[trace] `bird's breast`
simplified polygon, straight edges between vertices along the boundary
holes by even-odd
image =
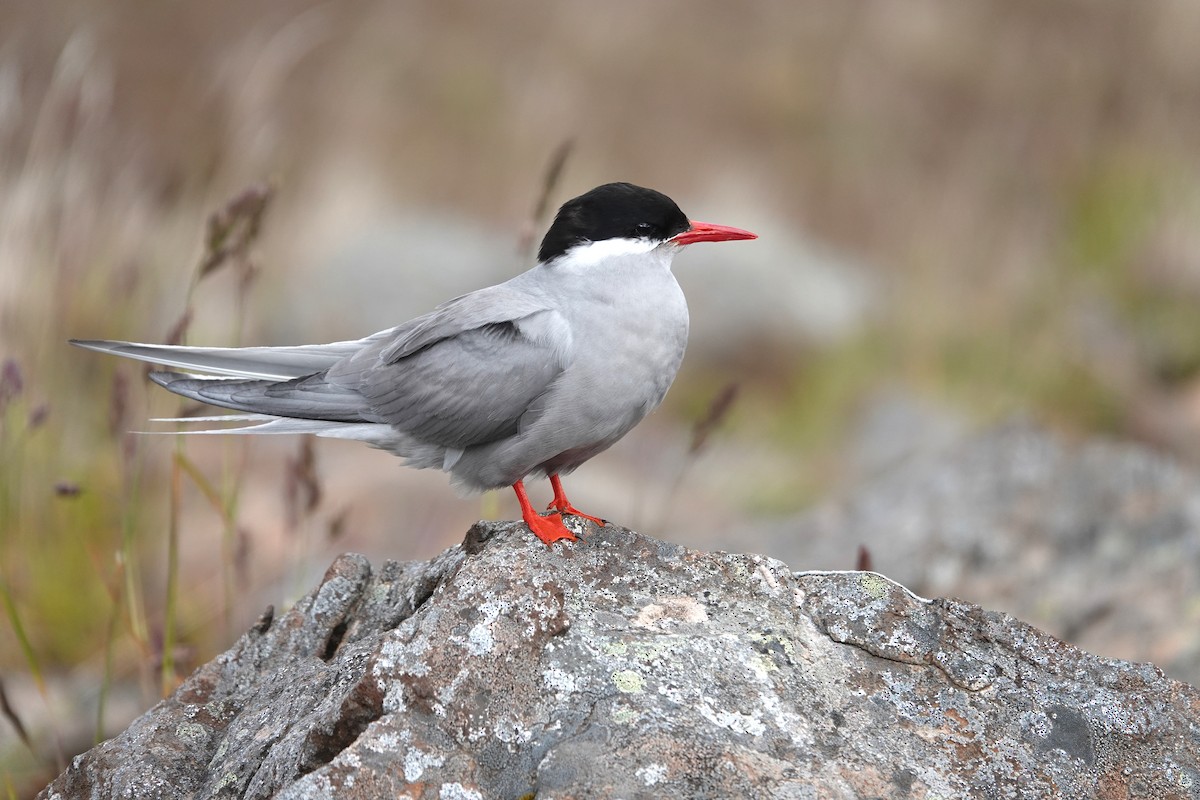
[[[577,413],[592,420],[605,437],[622,434],[661,402],[676,375],[686,348],[689,321],[686,303],[682,291],[669,271],[662,270],[656,275],[635,276],[622,282],[612,281],[596,286],[591,294],[576,306],[569,318],[573,330],[574,358],[563,376],[564,390],[569,393]]]

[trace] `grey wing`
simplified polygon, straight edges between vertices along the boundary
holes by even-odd
[[[325,379],[353,389],[365,399],[372,415],[421,441],[459,450],[516,434],[520,419],[568,365],[573,347],[568,323],[555,311],[521,293],[498,286],[453,300],[435,312],[402,328],[393,340],[382,342],[331,369]]]
[[[307,376],[326,369],[381,338],[392,338],[395,328],[362,340],[337,342],[331,344],[284,347],[257,347],[235,348],[198,347],[99,340],[70,340],[72,345],[96,351],[206,374],[265,380],[285,380]]]
[[[554,336],[569,338],[569,331],[556,311],[551,318],[543,314],[553,310],[543,302],[507,284],[501,284],[460,296],[444,303],[432,312],[416,318],[390,331],[392,335],[379,354],[385,362],[392,363],[438,341],[491,324],[522,323],[527,334],[535,338]],[[546,328],[556,322],[561,323],[562,329]],[[539,318],[540,324],[527,324],[533,318]]]
[[[149,374],[151,380],[176,394],[208,404],[254,414],[343,423],[380,422],[370,411],[361,395],[349,389],[326,382],[323,372],[288,380],[197,377],[173,372],[156,371]]]

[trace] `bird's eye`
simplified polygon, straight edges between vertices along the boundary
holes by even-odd
[[[643,222],[636,225],[635,229],[639,236],[648,237],[654,233],[656,227],[651,223]]]

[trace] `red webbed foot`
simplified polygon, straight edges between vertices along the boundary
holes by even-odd
[[[537,515],[523,516],[524,521],[536,537],[549,546],[559,540],[575,541],[579,538],[565,526],[560,515],[556,513],[544,516]]]
[[[554,510],[561,514],[579,517],[589,520],[601,527],[607,524],[605,520],[591,515],[586,514],[573,507],[567,498],[558,475],[551,475],[550,480],[554,493],[554,498],[548,506],[548,510]]]
[[[548,546],[559,540],[575,541],[579,538],[564,525],[561,514],[557,513],[541,516],[535,512],[529,501],[522,482],[519,481],[512,485],[521,507],[523,520],[535,536]]]

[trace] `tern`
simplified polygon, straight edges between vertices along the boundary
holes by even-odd
[[[609,183],[563,203],[540,245],[535,266],[505,282],[457,297],[426,314],[363,339],[305,346],[224,348],[162,345],[100,340],[70,340],[76,346],[174,368],[149,374],[152,380],[175,394],[243,414],[188,419],[192,422],[232,421],[255,424],[242,427],[196,430],[187,433],[252,434],[304,434],[358,440],[402,457],[409,466],[445,470],[456,485],[476,491],[510,487],[515,491],[525,524],[545,544],[578,538],[564,524],[563,515],[579,516],[602,526],[605,520],[577,511],[568,500],[559,478],[613,445],[662,402],[680,367],[688,340],[689,316],[684,295],[671,271],[673,258],[693,243],[756,239],[756,234],[736,228],[691,220],[665,194],[627,183]],[[548,476],[554,494],[545,516],[535,512],[524,489],[525,478]]]

